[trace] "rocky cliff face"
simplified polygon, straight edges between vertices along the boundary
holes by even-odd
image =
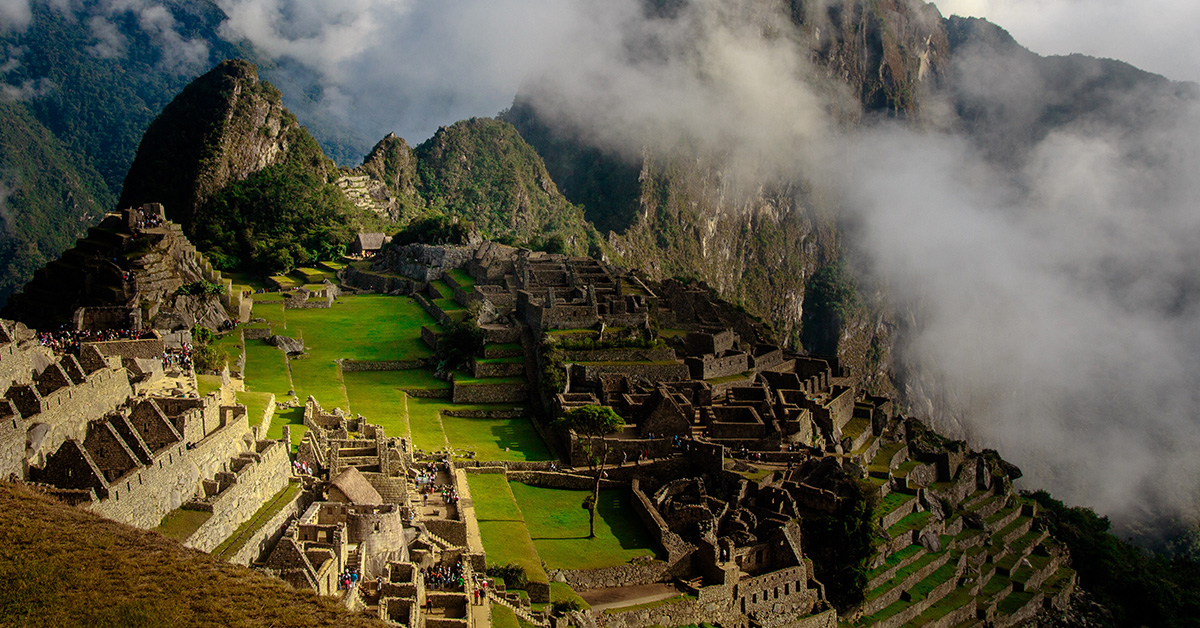
[[[849,87],[865,112],[884,112],[895,116],[920,117],[926,105],[925,96],[944,81],[949,50],[949,40],[940,14],[935,5],[917,0],[791,0],[793,19],[808,37],[818,64]]]
[[[686,154],[647,144],[636,161],[605,151],[539,115],[536,97],[522,97],[506,115],[546,159],[548,168],[569,200],[585,205],[587,218],[608,232],[607,242],[621,263],[645,269],[654,279],[682,275],[701,279],[769,324],[793,346],[801,346],[807,282],[820,270],[842,258],[841,230],[829,201],[815,196],[801,177],[783,179],[764,173],[752,184],[721,155]],[[850,98],[833,98],[834,118],[851,125],[868,115],[884,115],[919,120],[932,116],[927,95],[939,89],[947,73],[949,42],[940,14],[934,6],[917,0],[794,0],[788,4],[791,19],[816,68],[838,91],[848,87]],[[880,300],[869,295],[856,301],[830,332],[840,340],[830,347],[805,347],[836,353],[871,389],[890,390],[891,326]]]
[[[189,230],[204,203],[225,186],[284,160],[293,141],[289,136],[300,129],[295,117],[283,107],[279,91],[269,84],[259,81],[256,68],[248,62],[236,60],[223,62],[191,83],[169,104],[147,130],[125,181],[119,206],[128,207],[150,202],[163,202],[170,217]]]

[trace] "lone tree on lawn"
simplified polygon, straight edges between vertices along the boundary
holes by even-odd
[[[555,421],[555,425],[563,429],[574,432],[578,435],[590,468],[594,476],[594,482],[592,494],[584,504],[590,515],[588,538],[595,538],[595,522],[596,508],[603,470],[609,448],[605,436],[618,432],[624,427],[624,420],[607,406],[589,405],[571,409]]]

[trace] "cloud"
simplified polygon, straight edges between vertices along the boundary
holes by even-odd
[[[165,4],[152,0],[105,0],[89,9],[88,25],[95,42],[89,49],[95,55],[104,58],[119,58],[125,55],[129,45],[128,36],[146,38],[161,54],[157,65],[165,71],[181,74],[201,72],[210,65],[210,45],[201,38],[189,38],[182,35],[173,13]],[[118,20],[131,15],[136,21],[141,33],[124,33]]]
[[[0,32],[23,32],[32,20],[32,11],[29,0],[0,0]]]
[[[493,115],[509,105],[523,80],[542,62],[571,47],[570,36],[588,28],[583,22],[589,2],[578,0],[544,3],[533,0],[456,0],[434,1],[356,0],[340,4],[308,0],[218,0],[219,5],[229,17],[221,32],[227,40],[247,40],[280,63],[269,78],[291,93],[306,93],[312,102],[293,97],[288,104],[304,119],[307,113],[320,116],[324,125],[338,124],[367,148],[388,132],[395,132],[414,143],[429,137],[439,126],[476,115]]]
[[[1123,60],[1143,69],[1177,80],[1200,81],[1200,38],[1195,37],[1195,25],[1200,23],[1200,4],[1189,0],[938,0],[936,4],[943,14],[984,17],[1008,30],[1018,41],[1035,52],[1045,55],[1061,55],[1075,53]]]
[[[0,82],[0,101],[6,102],[23,101],[46,95],[56,88],[55,84],[49,80],[44,78],[33,79],[25,78],[16,83]],[[17,46],[3,45],[1,51],[5,60],[0,66],[0,80],[7,78],[9,74],[20,69],[22,65],[21,58],[26,51],[22,48]]]
[[[1061,499],[1094,507],[1122,524],[1195,512],[1200,478],[1200,462],[1193,453],[1200,444],[1200,283],[1197,279],[1200,187],[1191,173],[1200,167],[1200,105],[1182,100],[1138,127],[1090,122],[1052,130],[1013,166],[990,161],[977,144],[959,136],[928,134],[893,126],[867,128],[848,137],[834,176],[845,210],[857,218],[866,265],[908,317],[901,354],[911,397],[928,402],[916,409],[979,444],[995,447],[1026,471],[1028,487],[1048,487]],[[1145,92],[1137,100],[1152,102],[1159,95]]]

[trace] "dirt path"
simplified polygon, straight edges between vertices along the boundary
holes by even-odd
[[[668,584],[655,583],[644,585],[592,589],[578,593],[591,607],[594,614],[610,608],[622,607],[658,601],[682,594],[675,586]]]

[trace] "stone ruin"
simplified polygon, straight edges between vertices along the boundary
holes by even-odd
[[[551,573],[577,589],[674,581],[693,597],[644,611],[573,616],[584,624],[621,627],[717,622],[731,626],[834,626],[839,620],[889,628],[911,621],[933,626],[978,625],[1010,626],[1028,619],[1045,606],[1064,608],[1076,582],[1063,549],[1047,537],[1033,503],[1015,494],[1005,469],[962,447],[933,451],[909,448],[919,423],[899,415],[892,400],[868,394],[836,357],[805,355],[778,346],[763,327],[698,283],[652,282],[599,261],[533,252],[483,241],[453,248],[418,245],[385,248],[370,271],[350,269],[343,278],[362,287],[412,294],[439,321],[450,321],[446,299],[473,313],[493,345],[520,339],[526,353],[558,348],[566,385],[550,394],[538,380],[529,381],[529,397],[550,418],[581,405],[607,405],[626,421],[625,429],[607,438],[609,485],[629,485],[638,512],[667,559],[613,569]],[[876,553],[870,560],[865,602],[851,616],[839,618],[830,607],[816,567],[805,552],[798,521],[831,513],[864,493],[875,507]],[[509,479],[572,487],[590,481],[570,471],[530,471],[510,463],[503,463]],[[576,435],[546,433],[565,464],[581,469],[588,465]],[[453,270],[467,272],[475,285],[459,285]],[[436,347],[437,332],[425,329],[425,342]],[[508,598],[507,604],[520,611],[520,600]],[[509,400],[501,394],[477,401]]]
[[[180,226],[165,219],[161,204],[148,204],[138,208],[128,208],[108,215],[71,249],[38,271],[21,292],[12,296],[3,312],[4,316],[47,331],[65,327],[77,330],[158,328],[168,330],[189,329],[198,323],[215,330],[230,321],[248,321],[252,303],[213,267],[185,237]],[[216,296],[177,294],[180,287],[199,281],[219,285],[223,291]]]

